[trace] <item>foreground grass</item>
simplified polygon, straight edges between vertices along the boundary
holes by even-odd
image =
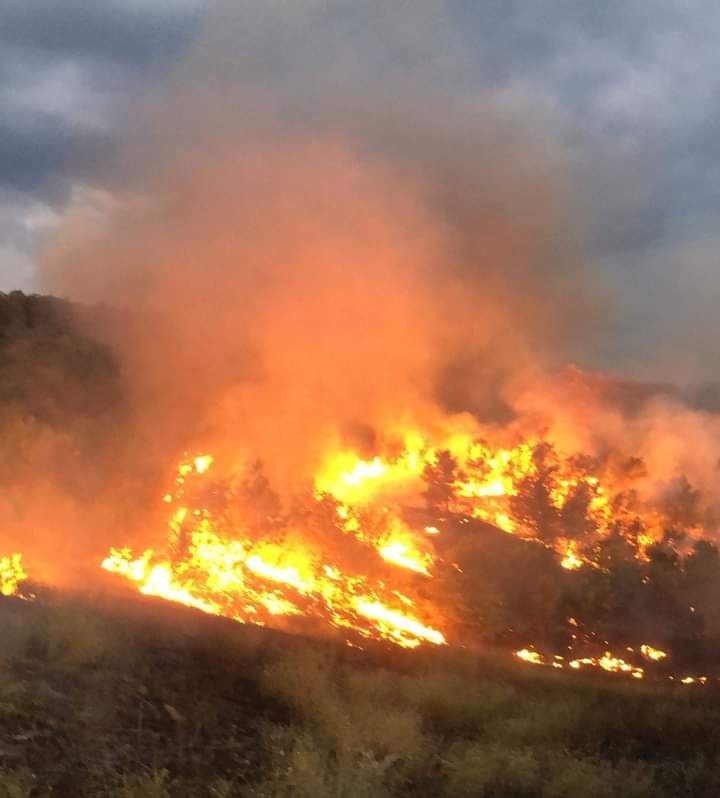
[[[48,595],[34,602],[0,601],[0,798],[39,796],[115,796],[124,798],[227,797],[378,798],[385,796],[537,796],[544,798],[644,798],[720,795],[720,693],[710,688],[676,688],[536,669],[489,656],[480,658],[449,652],[358,651],[331,642],[311,641],[233,624],[153,602],[97,600],[92,603]]]

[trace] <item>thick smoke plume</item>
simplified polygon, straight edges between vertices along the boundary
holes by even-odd
[[[221,8],[169,85],[148,99],[116,170],[123,178],[110,183],[114,203],[103,220],[89,226],[87,207],[71,210],[63,236],[46,258],[47,285],[52,291],[132,309],[136,322],[114,341],[134,390],[136,406],[152,446],[183,446],[199,435],[231,453],[262,457],[283,481],[304,475],[331,438],[349,436],[371,443],[376,431],[409,418],[433,420],[441,404],[498,419],[507,412],[498,390],[511,379],[575,355],[579,329],[588,329],[596,296],[585,273],[558,157],[532,112],[485,93],[460,89],[463,57],[448,20],[421,4],[401,11],[370,3],[362,11],[347,4],[272,4]]]
[[[641,499],[657,501],[671,494],[680,475],[712,496],[720,427],[716,417],[689,409],[665,386],[642,386],[560,369],[567,362],[587,363],[603,319],[607,295],[582,255],[583,219],[578,217],[563,158],[538,111],[513,97],[477,89],[449,15],[434,4],[277,3],[220,5],[182,65],[136,109],[130,137],[98,187],[80,192],[43,261],[44,288],[54,293],[115,308],[119,315],[96,313],[84,328],[110,346],[121,368],[126,408],[125,426],[98,458],[109,478],[97,511],[83,503],[66,538],[77,555],[87,556],[86,525],[95,527],[97,545],[146,539],[160,513],[151,500],[183,450],[211,449],[227,473],[260,457],[275,488],[289,492],[304,484],[330,446],[339,442],[371,455],[406,424],[442,425],[449,412],[470,412],[485,425],[521,435],[546,435],[559,446],[623,463],[631,455],[644,459]]]

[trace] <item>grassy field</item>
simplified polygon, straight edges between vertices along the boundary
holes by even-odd
[[[443,651],[357,650],[332,641],[314,641],[227,622],[161,603],[108,595],[87,599],[42,593],[35,602],[0,601],[0,798],[35,796],[199,797],[226,798],[230,796],[372,798],[391,796],[538,796],[549,798],[720,796],[720,691],[711,687],[666,687],[609,676],[554,672],[513,662],[508,656]]]

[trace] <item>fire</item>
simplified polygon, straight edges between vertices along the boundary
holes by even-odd
[[[385,537],[380,539],[377,544],[378,553],[386,561],[400,567],[428,576],[433,563],[433,557],[430,552],[421,550],[415,542],[413,533],[396,520],[394,520],[389,531]]]
[[[626,673],[637,679],[642,679],[644,676],[644,669],[640,667],[635,666],[623,659],[614,655],[607,650],[601,657],[585,657],[571,660],[568,664],[572,669],[579,669],[583,667],[598,667],[605,671],[616,673]]]
[[[637,679],[642,679],[644,675],[644,669],[633,665],[625,660],[607,651],[600,657],[584,657],[572,659],[565,663],[565,658],[560,655],[554,655],[550,661],[553,668],[564,668],[566,663],[572,670],[578,670],[584,667],[595,667],[611,673],[626,673]],[[527,663],[538,665],[547,665],[548,661],[542,653],[532,648],[524,648],[514,652],[516,657]]]
[[[128,548],[112,550],[101,566],[106,570],[118,574],[137,584],[141,593],[174,601],[210,614],[223,615],[238,621],[263,625],[276,623],[281,616],[306,616],[324,621],[337,628],[365,637],[376,637],[411,649],[425,642],[442,646],[446,641],[443,633],[425,621],[411,598],[367,576],[349,574],[336,563],[321,561],[320,552],[300,542],[301,537],[289,536],[281,543],[258,539],[244,530],[234,529],[231,535],[220,531],[221,522],[205,509],[193,510],[183,504],[173,510],[168,523],[169,537],[175,548],[173,555],[162,555],[150,549],[136,558]],[[377,546],[377,552],[382,560],[417,573],[427,574],[430,563],[429,558],[414,547],[405,529],[395,523]],[[186,481],[192,473],[201,477],[213,462],[204,456],[179,464],[180,498],[186,499]],[[347,523],[351,514],[341,512],[339,518]]]
[[[648,525],[618,524],[624,505],[616,500],[626,485],[614,482],[613,472],[588,458],[564,455],[546,443],[532,438],[495,444],[484,438],[476,424],[463,416],[425,430],[413,426],[388,431],[372,456],[339,446],[330,447],[312,475],[302,514],[293,518],[273,509],[257,513],[254,507],[273,503],[266,486],[264,498],[235,492],[232,474],[207,483],[207,474],[217,468],[213,454],[188,455],[177,467],[173,488],[161,498],[168,507],[167,534],[158,546],[137,554],[124,547],[111,550],[101,567],[134,583],[141,592],[246,623],[275,626],[304,621],[332,627],[351,637],[375,638],[409,648],[452,642],[452,617],[444,617],[431,589],[437,574],[464,573],[460,564],[442,557],[448,527],[476,520],[552,551],[562,569],[604,568],[599,554],[604,537],[618,532],[641,560],[664,522],[660,515]],[[642,678],[645,670],[607,651],[600,656],[546,657],[531,647],[514,652],[524,662],[576,669],[592,667]],[[668,654],[645,643],[639,651],[646,662],[657,663]],[[482,534],[482,524],[474,524],[472,534]]]
[[[551,656],[537,649],[531,645],[514,652],[514,656],[527,663],[545,666],[549,665],[557,669],[569,668],[573,670],[579,670],[587,668],[597,668],[609,673],[629,675],[636,679],[643,679],[646,674],[645,667],[634,663],[607,650],[600,656],[587,653],[583,656],[577,656],[572,653],[575,647],[584,648],[597,647],[597,642],[592,639],[596,636],[592,633],[582,633],[581,625],[576,618],[571,616],[566,619],[571,631],[572,644],[568,646],[569,656],[556,654]],[[668,657],[667,652],[643,642],[639,647],[639,653],[646,662],[655,665]],[[635,654],[637,650],[629,645],[625,650],[630,654]]]
[[[369,462],[358,458],[351,452],[343,452],[327,463],[324,470],[316,478],[316,488],[319,493],[330,493],[339,501],[345,503],[358,503],[371,497],[381,484],[386,483],[395,476],[390,471],[390,467],[377,456]]]
[[[698,685],[696,684],[705,685],[709,679],[705,676],[694,677],[692,676],[686,676],[679,679],[680,683],[684,685]]]
[[[12,555],[0,557],[0,595],[7,597],[17,595],[20,583],[27,578],[22,562],[22,555],[18,553],[10,554]]]
[[[654,662],[659,662],[668,657],[667,652],[655,648],[648,644],[642,644],[640,648],[642,655],[647,659]]]
[[[358,601],[356,605],[358,610],[363,616],[374,619],[378,622],[378,628],[388,636],[400,644],[409,647],[415,647],[423,641],[427,641],[439,646],[446,642],[444,635],[438,631],[422,624],[400,612],[388,609],[379,602]]]
[[[564,541],[564,555],[560,563],[561,567],[567,570],[574,570],[583,566],[584,562],[576,553],[577,545],[574,541]]]
[[[562,655],[549,656],[538,650],[533,645],[514,651],[514,656],[526,663],[543,666],[550,666],[556,669],[563,669],[567,667],[576,671],[589,668],[600,669],[608,673],[628,675],[635,679],[643,679],[650,673],[645,667],[631,662],[606,650],[601,656],[586,656],[567,658]],[[654,666],[669,657],[668,653],[649,644],[642,643],[639,648],[640,654],[647,663]],[[660,671],[655,674],[682,685],[704,685],[708,683],[710,677],[704,676],[690,676],[664,675],[664,671]],[[577,621],[573,618],[568,618],[570,625],[577,626]],[[635,649],[628,647],[627,652],[634,653]]]
[[[212,465],[213,461],[213,457],[210,455],[202,455],[194,458],[193,462],[195,469],[198,474],[203,474]]]
[[[535,664],[539,665],[544,664],[544,660],[541,654],[537,651],[528,648],[524,648],[515,652],[515,656],[522,660],[531,664]]]
[[[538,536],[515,506],[521,502],[528,483],[548,477],[547,491],[549,504],[561,515],[574,501],[582,500],[587,521],[600,536],[606,533],[612,516],[608,494],[597,476],[580,469],[568,461],[545,474],[537,455],[542,445],[532,438],[511,447],[494,447],[476,437],[476,430],[448,433],[432,440],[416,429],[401,435],[402,446],[393,457],[363,459],[351,451],[341,451],[328,456],[315,478],[315,489],[318,495],[329,494],[339,505],[339,512],[346,521],[345,530],[359,536],[364,536],[357,521],[356,509],[418,495],[428,471],[440,471],[444,484],[438,489],[446,492],[446,509],[450,512],[463,513],[492,524],[506,532],[528,538]],[[384,557],[403,567],[426,574],[433,558],[426,554],[405,556],[412,547],[405,538],[402,544],[381,542],[378,547]],[[569,570],[580,568],[590,560],[580,552],[577,541],[559,537],[552,546],[557,552],[562,566]],[[426,533],[436,535],[437,526],[425,526]]]
[[[532,648],[524,648],[514,652],[515,656],[524,662],[537,665],[544,665],[551,664],[553,668],[563,669],[565,665],[574,670],[578,670],[584,667],[595,667],[611,673],[626,673],[637,679],[642,679],[644,675],[644,669],[634,665],[608,651],[598,658],[590,656],[572,659],[566,662],[564,657],[560,655],[555,655],[548,661],[542,653]]]

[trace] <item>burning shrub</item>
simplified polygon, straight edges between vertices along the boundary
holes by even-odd
[[[108,352],[76,331],[79,311],[50,300],[7,297],[2,365],[19,403],[1,405],[6,445],[15,450],[7,497],[20,490],[34,530],[24,538],[34,571],[55,581],[77,579],[104,545],[101,539],[87,544],[81,532],[69,534],[64,560],[51,565],[43,529],[80,529],[91,520],[121,544],[106,557],[104,567],[127,577],[142,591],[242,621],[308,633],[329,632],[359,646],[372,637],[402,646],[503,644],[518,650],[531,646],[558,669],[570,662],[599,663],[608,651],[640,677],[651,670],[697,681],[720,649],[720,634],[714,621],[720,578],[711,496],[680,473],[657,480],[642,458],[613,450],[587,455],[517,430],[486,427],[470,417],[431,412],[429,420],[394,422],[385,428],[358,424],[319,447],[309,476],[286,486],[264,461],[222,448],[183,457],[162,502],[148,502],[158,462],[136,469],[127,458],[137,458],[131,444],[108,451],[126,425],[121,398],[125,393]],[[70,393],[53,408],[36,404],[30,394],[57,394],[56,386],[41,381],[55,359],[72,378]],[[0,561],[2,593],[15,592],[24,572],[18,555]],[[663,662],[643,662],[643,644],[671,653]],[[98,394],[83,399],[75,396],[97,382]],[[17,346],[26,353],[29,372],[23,376]],[[148,530],[138,552],[126,547]],[[157,526],[166,508],[167,535]]]

